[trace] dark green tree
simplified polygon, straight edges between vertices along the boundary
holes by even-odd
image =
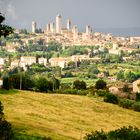
[[[100,89],[106,89],[107,88],[107,84],[104,80],[100,79],[96,82],[95,87],[95,88],[99,90]]]
[[[13,33],[13,28],[7,25],[1,23],[5,20],[5,18],[0,12],[0,39],[3,35],[5,37],[12,33]]]
[[[54,90],[53,89],[53,83],[45,78],[46,77],[39,77],[36,82],[36,86],[37,90],[39,90],[41,92],[46,92]]]
[[[86,89],[86,83],[83,81],[77,80],[73,82],[73,88],[76,89],[80,90],[85,89]]]
[[[9,78],[10,77],[7,76],[3,77],[3,88],[7,90],[9,90],[11,88],[11,84],[9,80]]]
[[[10,123],[6,121],[4,115],[3,110],[3,106],[1,102],[0,103],[0,139],[3,140],[11,140],[13,136],[12,128]]]

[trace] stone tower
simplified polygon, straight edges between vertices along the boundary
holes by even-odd
[[[47,24],[46,29],[47,32],[50,32],[50,24]]]
[[[75,24],[72,30],[73,34],[73,38],[76,39],[78,38],[78,26],[76,25]]]
[[[87,36],[91,35],[92,30],[90,26],[88,24],[86,27],[86,34]]]
[[[61,33],[62,25],[62,17],[59,13],[56,17],[56,33]]]
[[[34,20],[32,23],[32,33],[36,33],[37,25],[37,24]]]
[[[70,30],[71,28],[71,23],[70,19],[67,19],[67,29]]]
[[[55,33],[55,26],[54,22],[51,22],[50,25],[50,31],[51,33]]]

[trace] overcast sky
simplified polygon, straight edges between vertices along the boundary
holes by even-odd
[[[92,26],[94,31],[112,32],[113,34],[124,35],[140,35],[140,0],[0,0],[0,11],[5,14],[6,18],[6,23],[17,28],[24,28],[31,29],[31,21],[36,21],[39,27],[43,29],[48,22],[55,21],[56,16],[59,12],[62,16],[63,20],[63,26],[65,26],[67,17],[68,18],[70,18],[73,25],[77,24],[80,30],[84,30],[84,29],[87,24]]]

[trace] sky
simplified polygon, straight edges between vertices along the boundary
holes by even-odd
[[[54,21],[55,23],[55,18],[58,13],[62,15],[63,23],[63,27],[67,26],[66,25],[66,19],[69,18],[71,19],[72,25],[78,25],[78,27],[80,31],[84,31],[86,25],[91,25],[92,29],[93,27],[93,32],[98,31],[107,33],[113,33],[114,35],[125,36],[140,36],[140,0],[0,0],[0,12],[4,14],[6,18],[5,23],[12,26],[16,28],[26,28],[31,31],[31,23],[32,21],[36,21],[38,26],[38,28],[43,28],[45,27],[47,23]]]

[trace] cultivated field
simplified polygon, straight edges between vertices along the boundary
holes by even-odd
[[[124,109],[116,105],[111,104],[103,102],[101,98],[97,98],[82,96],[71,95],[49,94],[37,93],[26,91],[21,91],[13,90],[8,92],[0,90],[0,99],[4,105],[4,109],[5,115],[7,120],[12,123],[13,127],[20,133],[28,135],[39,136],[51,136],[55,140],[77,140],[84,136],[84,134],[93,130],[98,130],[103,129],[106,131],[112,130],[120,127],[125,126],[131,125],[140,128],[140,112],[135,112],[131,110]]]

